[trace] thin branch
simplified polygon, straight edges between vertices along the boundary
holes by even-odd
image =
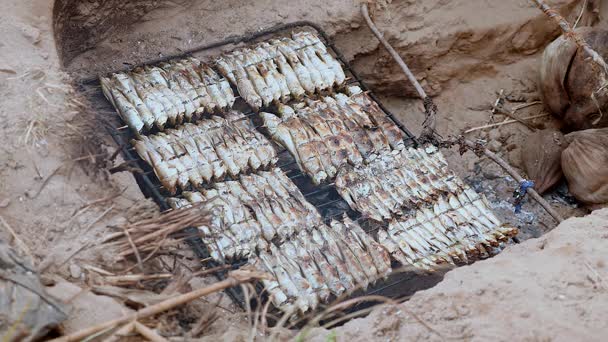
[[[608,66],[604,60],[596,51],[592,49],[584,39],[577,33],[573,29],[564,17],[547,5],[545,3],[543,0],[534,0],[537,6],[550,18],[557,23],[564,34],[564,36],[572,40],[578,47],[583,49],[592,59],[596,64],[600,66],[603,71],[608,75]]]
[[[505,161],[497,155],[491,151],[484,147],[479,144],[476,144],[468,140],[462,139],[464,144],[473,151],[477,151],[481,150],[484,155],[485,155],[499,165],[512,177],[519,183],[525,180],[521,175]],[[558,212],[553,209],[549,203],[532,188],[528,189],[529,195],[539,203],[547,212],[550,215],[560,224],[564,219]]]
[[[428,104],[426,98],[430,100],[423,91],[421,85],[413,75],[403,60],[382,36],[370,19],[368,11],[367,4],[363,3],[361,6],[361,13],[365,18],[368,25],[372,31],[390,53],[397,63],[399,64],[409,80],[417,90],[419,94],[425,101],[425,109]],[[480,151],[502,167],[515,179],[519,182],[524,180],[508,163],[498,156],[484,147],[467,140],[461,137],[460,141],[469,148]],[[560,223],[564,219],[532,188],[527,191],[546,211]],[[534,0],[546,7],[542,9],[550,16],[559,16],[565,24],[571,33],[572,31],[566,21],[558,14],[549,8],[540,0]],[[426,125],[423,130],[422,138],[429,138],[435,134],[434,121],[432,125]],[[580,38],[580,46],[586,47],[586,51],[589,50],[597,56],[602,63],[603,59],[594,51]],[[427,117],[430,113],[427,110]],[[603,69],[608,71],[608,68]],[[436,113],[436,108],[433,109]],[[450,144],[453,142],[446,142]],[[605,62],[602,64],[605,66]]]
[[[239,270],[230,273],[227,279],[216,283],[209,286],[170,298],[156,304],[148,306],[133,313],[92,326],[53,340],[57,342],[63,342],[78,341],[100,331],[123,324],[152,316],[184,304],[204,296],[230,288],[255,279],[267,278],[266,274],[256,272]]]
[[[414,87],[419,96],[423,100],[426,114],[425,120],[423,124],[423,130],[421,134],[421,138],[431,138],[434,134],[436,126],[436,120],[437,108],[430,97],[426,93],[409,68],[399,55],[383,36],[381,32],[377,28],[371,19],[369,13],[368,8],[366,3],[361,3],[361,12],[368,26],[380,42],[398,64],[410,82]]]

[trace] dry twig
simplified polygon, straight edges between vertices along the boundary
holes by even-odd
[[[35,260],[29,248],[25,242],[23,242],[16,232],[1,215],[0,217],[0,221],[15,241],[15,243],[20,250],[26,255],[30,258],[30,262],[33,264]]]
[[[382,36],[371,20],[368,12],[367,3],[361,4],[361,11],[368,25],[372,31],[390,53],[395,60],[401,67],[409,80],[414,85],[422,99],[426,96],[421,86],[417,80],[413,75],[403,60]],[[480,152],[484,154],[504,168],[511,176],[519,182],[524,180],[508,163],[498,156],[484,147],[461,137],[455,141],[444,141],[443,145],[452,145],[457,143]],[[542,198],[532,187],[528,192],[551,216],[560,223],[563,219],[550,205],[547,201]],[[423,140],[436,141],[435,139],[431,139],[429,135],[435,135],[434,121],[432,125],[425,125],[422,136]],[[584,47],[585,45],[590,51],[594,52],[583,40],[580,44]],[[432,116],[435,116],[436,109],[435,107]],[[595,55],[604,61],[596,52]],[[542,0],[534,0],[541,4]],[[425,109],[428,104],[425,99]],[[427,110],[427,119],[430,113]],[[551,14],[555,11],[548,10]],[[608,71],[608,68],[603,69]]]
[[[52,341],[60,342],[78,341],[91,335],[103,330],[133,321],[152,316],[171,309],[207,295],[257,279],[264,279],[269,277],[265,274],[253,271],[239,270],[230,273],[226,279],[209,286],[170,298],[159,303],[142,309],[134,313],[128,314],[121,317],[100,323],[54,340]]]

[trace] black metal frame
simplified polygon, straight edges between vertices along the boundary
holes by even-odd
[[[336,47],[327,34],[319,25],[309,21],[298,21],[291,23],[278,25],[240,37],[231,37],[221,41],[197,47],[176,55],[172,55],[145,62],[146,65],[158,63],[217,48],[251,42],[260,38],[276,35],[289,30],[309,27],[315,30],[321,37],[325,44],[341,63],[350,80],[349,84],[356,84],[372,98],[389,118],[404,132],[407,145],[417,145],[415,137],[382,103],[361,79],[357,72],[349,65],[344,56]],[[161,190],[160,183],[149,166],[140,158],[135,153],[129,142],[135,135],[125,126],[121,125],[118,115],[114,115],[111,119],[107,120],[107,128],[114,141],[119,145],[125,161],[138,167],[144,172],[132,172],[143,194],[154,199],[162,211],[170,209]],[[94,105],[101,105],[105,108],[98,108],[99,112],[115,112],[98,89],[91,89],[99,86],[99,81],[97,77],[80,80],[80,89],[89,94],[89,98]],[[340,201],[345,202],[341,199],[337,199],[327,202],[317,203],[309,198],[325,193],[330,197],[339,197],[332,183],[321,186],[317,186],[314,191],[304,194],[321,212],[325,212],[322,207],[333,205]],[[287,162],[278,164],[298,186],[302,188],[301,182],[308,182],[307,177],[295,165],[295,161],[285,149]],[[202,259],[208,259],[210,255],[200,238],[196,238],[197,228],[188,228],[188,232],[193,236],[187,240],[197,256]],[[405,278],[391,283],[381,283],[364,294],[375,294],[397,285],[409,279]],[[230,288],[226,291],[234,301],[243,307],[245,302],[241,289]],[[346,209],[341,213],[346,213],[358,220],[364,220],[346,205]],[[220,279],[224,279],[227,271],[218,271],[215,275]],[[212,267],[219,266],[217,262],[212,260],[207,263]],[[142,64],[114,72],[123,72],[144,64]],[[328,220],[337,216],[323,214],[324,218]],[[251,110],[244,115],[249,116],[255,115],[255,111]],[[232,265],[236,269],[244,263],[240,262]]]

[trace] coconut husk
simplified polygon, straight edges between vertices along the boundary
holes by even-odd
[[[557,117],[564,120],[566,130],[571,131],[592,128],[608,127],[608,116],[601,115],[608,107],[608,98],[605,91],[598,93],[596,91],[606,83],[606,75],[597,65],[589,60],[588,56],[582,49],[578,49],[575,43],[571,39],[561,36],[545,48],[541,61],[540,76],[540,91],[543,102],[549,111]],[[604,58],[608,58],[608,30],[584,27],[575,30],[588,44]]]
[[[522,161],[524,170],[530,179],[535,182],[535,189],[541,194],[549,190],[562,179],[563,174],[561,166],[561,155],[566,146],[563,134],[556,130],[542,130],[530,134],[525,140],[522,149]]]
[[[568,147],[562,152],[562,168],[568,184],[570,193],[582,202],[589,204],[600,204],[608,202],[608,128],[602,129],[592,129],[581,131],[571,133],[565,136],[565,140],[569,143]]]

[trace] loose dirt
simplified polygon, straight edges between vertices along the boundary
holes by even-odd
[[[78,18],[70,22],[60,15],[54,17],[52,0],[31,0],[4,4],[0,19],[0,186],[0,216],[13,228],[35,257],[37,266],[84,286],[92,279],[89,271],[75,272],[72,266],[94,265],[111,270],[114,266],[111,249],[100,250],[94,246],[110,227],[131,218],[132,207],[140,208],[143,198],[130,174],[112,174],[102,171],[110,165],[106,158],[116,149],[102,130],[94,129],[94,114],[87,110],[86,101],[70,86],[74,80],[179,52],[227,37],[286,22],[312,20],[326,29],[349,60],[395,114],[416,133],[423,118],[421,102],[407,97],[413,94],[400,72],[366,27],[358,12],[358,4],[352,0],[330,1],[156,1],[143,6],[141,1],[80,2],[71,13]],[[463,337],[474,339],[594,339],[606,332],[606,260],[608,212],[598,212],[587,218],[573,220],[552,231],[555,223],[534,204],[527,201],[521,214],[514,215],[510,200],[517,184],[491,163],[467,153],[462,157],[453,151],[447,152],[451,167],[478,190],[486,194],[503,220],[521,228],[520,240],[543,236],[509,248],[497,257],[449,272],[442,283],[430,290],[418,293],[405,306],[380,309],[365,320],[355,320],[334,333],[342,339],[394,338],[433,339]],[[528,1],[430,1],[386,1],[373,8],[374,20],[434,97],[440,111],[438,130],[442,135],[458,134],[467,129],[504,120],[504,115],[489,113],[502,88],[507,108],[538,99],[536,82],[540,51],[560,32]],[[520,166],[520,145],[529,130],[517,123],[467,134],[471,138],[480,138],[516,166]],[[572,201],[563,185],[545,197],[566,216],[581,215],[587,212]],[[227,326],[247,327],[241,315],[227,312],[206,333],[222,334]],[[573,22],[578,18],[583,0],[548,0]],[[532,106],[517,112],[520,117],[543,114],[542,106]],[[553,127],[559,125],[548,116],[530,121],[539,127]],[[594,22],[597,16],[583,13],[579,26]],[[0,238],[13,241],[5,226],[0,223]],[[416,322],[407,312],[413,312],[433,329]],[[311,337],[326,339],[327,331],[313,331]],[[74,25],[88,27],[87,31],[74,30]],[[221,305],[235,311],[226,299]],[[74,3],[64,0],[59,5]]]

